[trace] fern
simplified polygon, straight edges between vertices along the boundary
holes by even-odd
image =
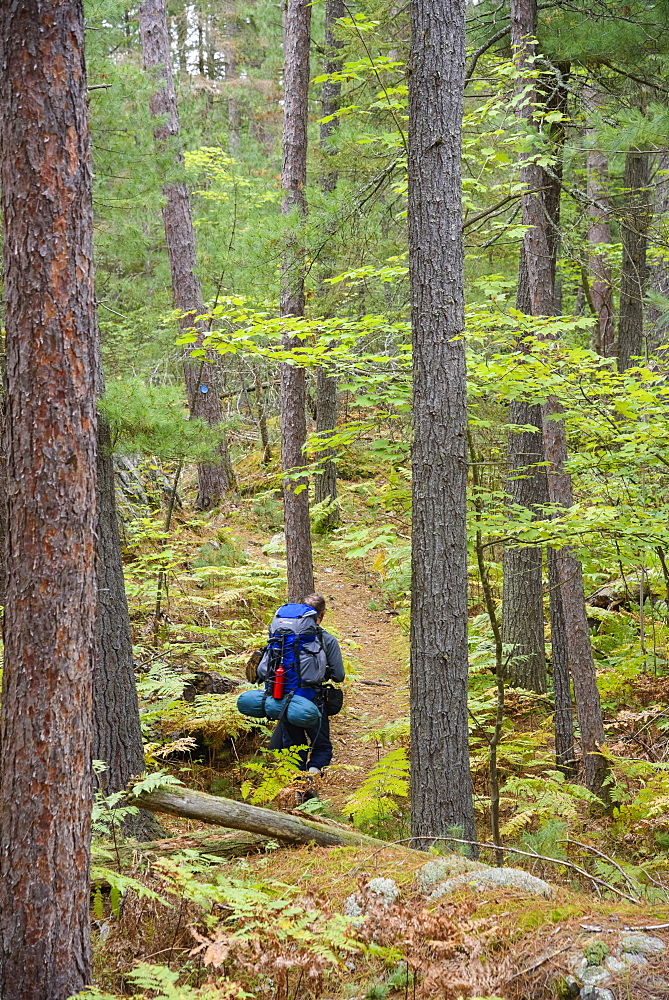
[[[409,792],[409,764],[407,752],[404,747],[398,747],[380,759],[372,769],[362,785],[348,799],[346,805],[347,811],[357,826],[363,829],[371,828],[379,832],[382,826],[400,815],[400,807],[398,799],[407,799]]]
[[[245,765],[246,769],[258,775],[260,780],[256,785],[251,779],[245,780],[240,787],[243,798],[249,798],[253,804],[265,804],[272,801],[284,787],[294,781],[301,773],[301,753],[307,746],[294,746],[286,749],[272,750],[263,750],[266,760],[251,760]]]

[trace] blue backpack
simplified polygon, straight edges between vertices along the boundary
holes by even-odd
[[[324,679],[327,665],[327,659],[322,640],[322,633],[317,621],[317,611],[308,604],[288,603],[278,609],[269,627],[269,639],[257,669],[258,680],[265,682],[265,692],[271,696],[277,669],[281,663],[284,669],[284,695],[292,694],[314,700],[316,696],[315,688],[319,688]]]

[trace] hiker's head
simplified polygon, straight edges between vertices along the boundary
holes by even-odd
[[[317,618],[319,623],[324,617],[326,606],[325,598],[321,594],[315,593],[307,595],[304,599],[304,603],[314,608],[317,612]]]

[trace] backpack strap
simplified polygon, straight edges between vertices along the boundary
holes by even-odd
[[[295,690],[291,690],[288,694],[285,699],[285,703],[277,720],[277,727],[281,724],[287,711],[291,701],[295,694]],[[263,702],[263,709],[264,707],[264,700]]]

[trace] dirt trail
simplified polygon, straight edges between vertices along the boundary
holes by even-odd
[[[323,565],[316,574],[316,589],[325,596],[328,608],[323,627],[330,627],[340,641],[345,659],[351,666],[343,711],[330,722],[334,749],[333,766],[323,779],[323,793],[338,804],[359,785],[384,751],[374,740],[363,739],[370,731],[408,714],[408,681],[405,663],[407,642],[400,632],[395,620],[384,611],[370,611],[367,604],[378,599],[378,592],[371,587],[356,580],[353,574],[335,563]],[[362,681],[383,682],[379,684],[366,684]]]

